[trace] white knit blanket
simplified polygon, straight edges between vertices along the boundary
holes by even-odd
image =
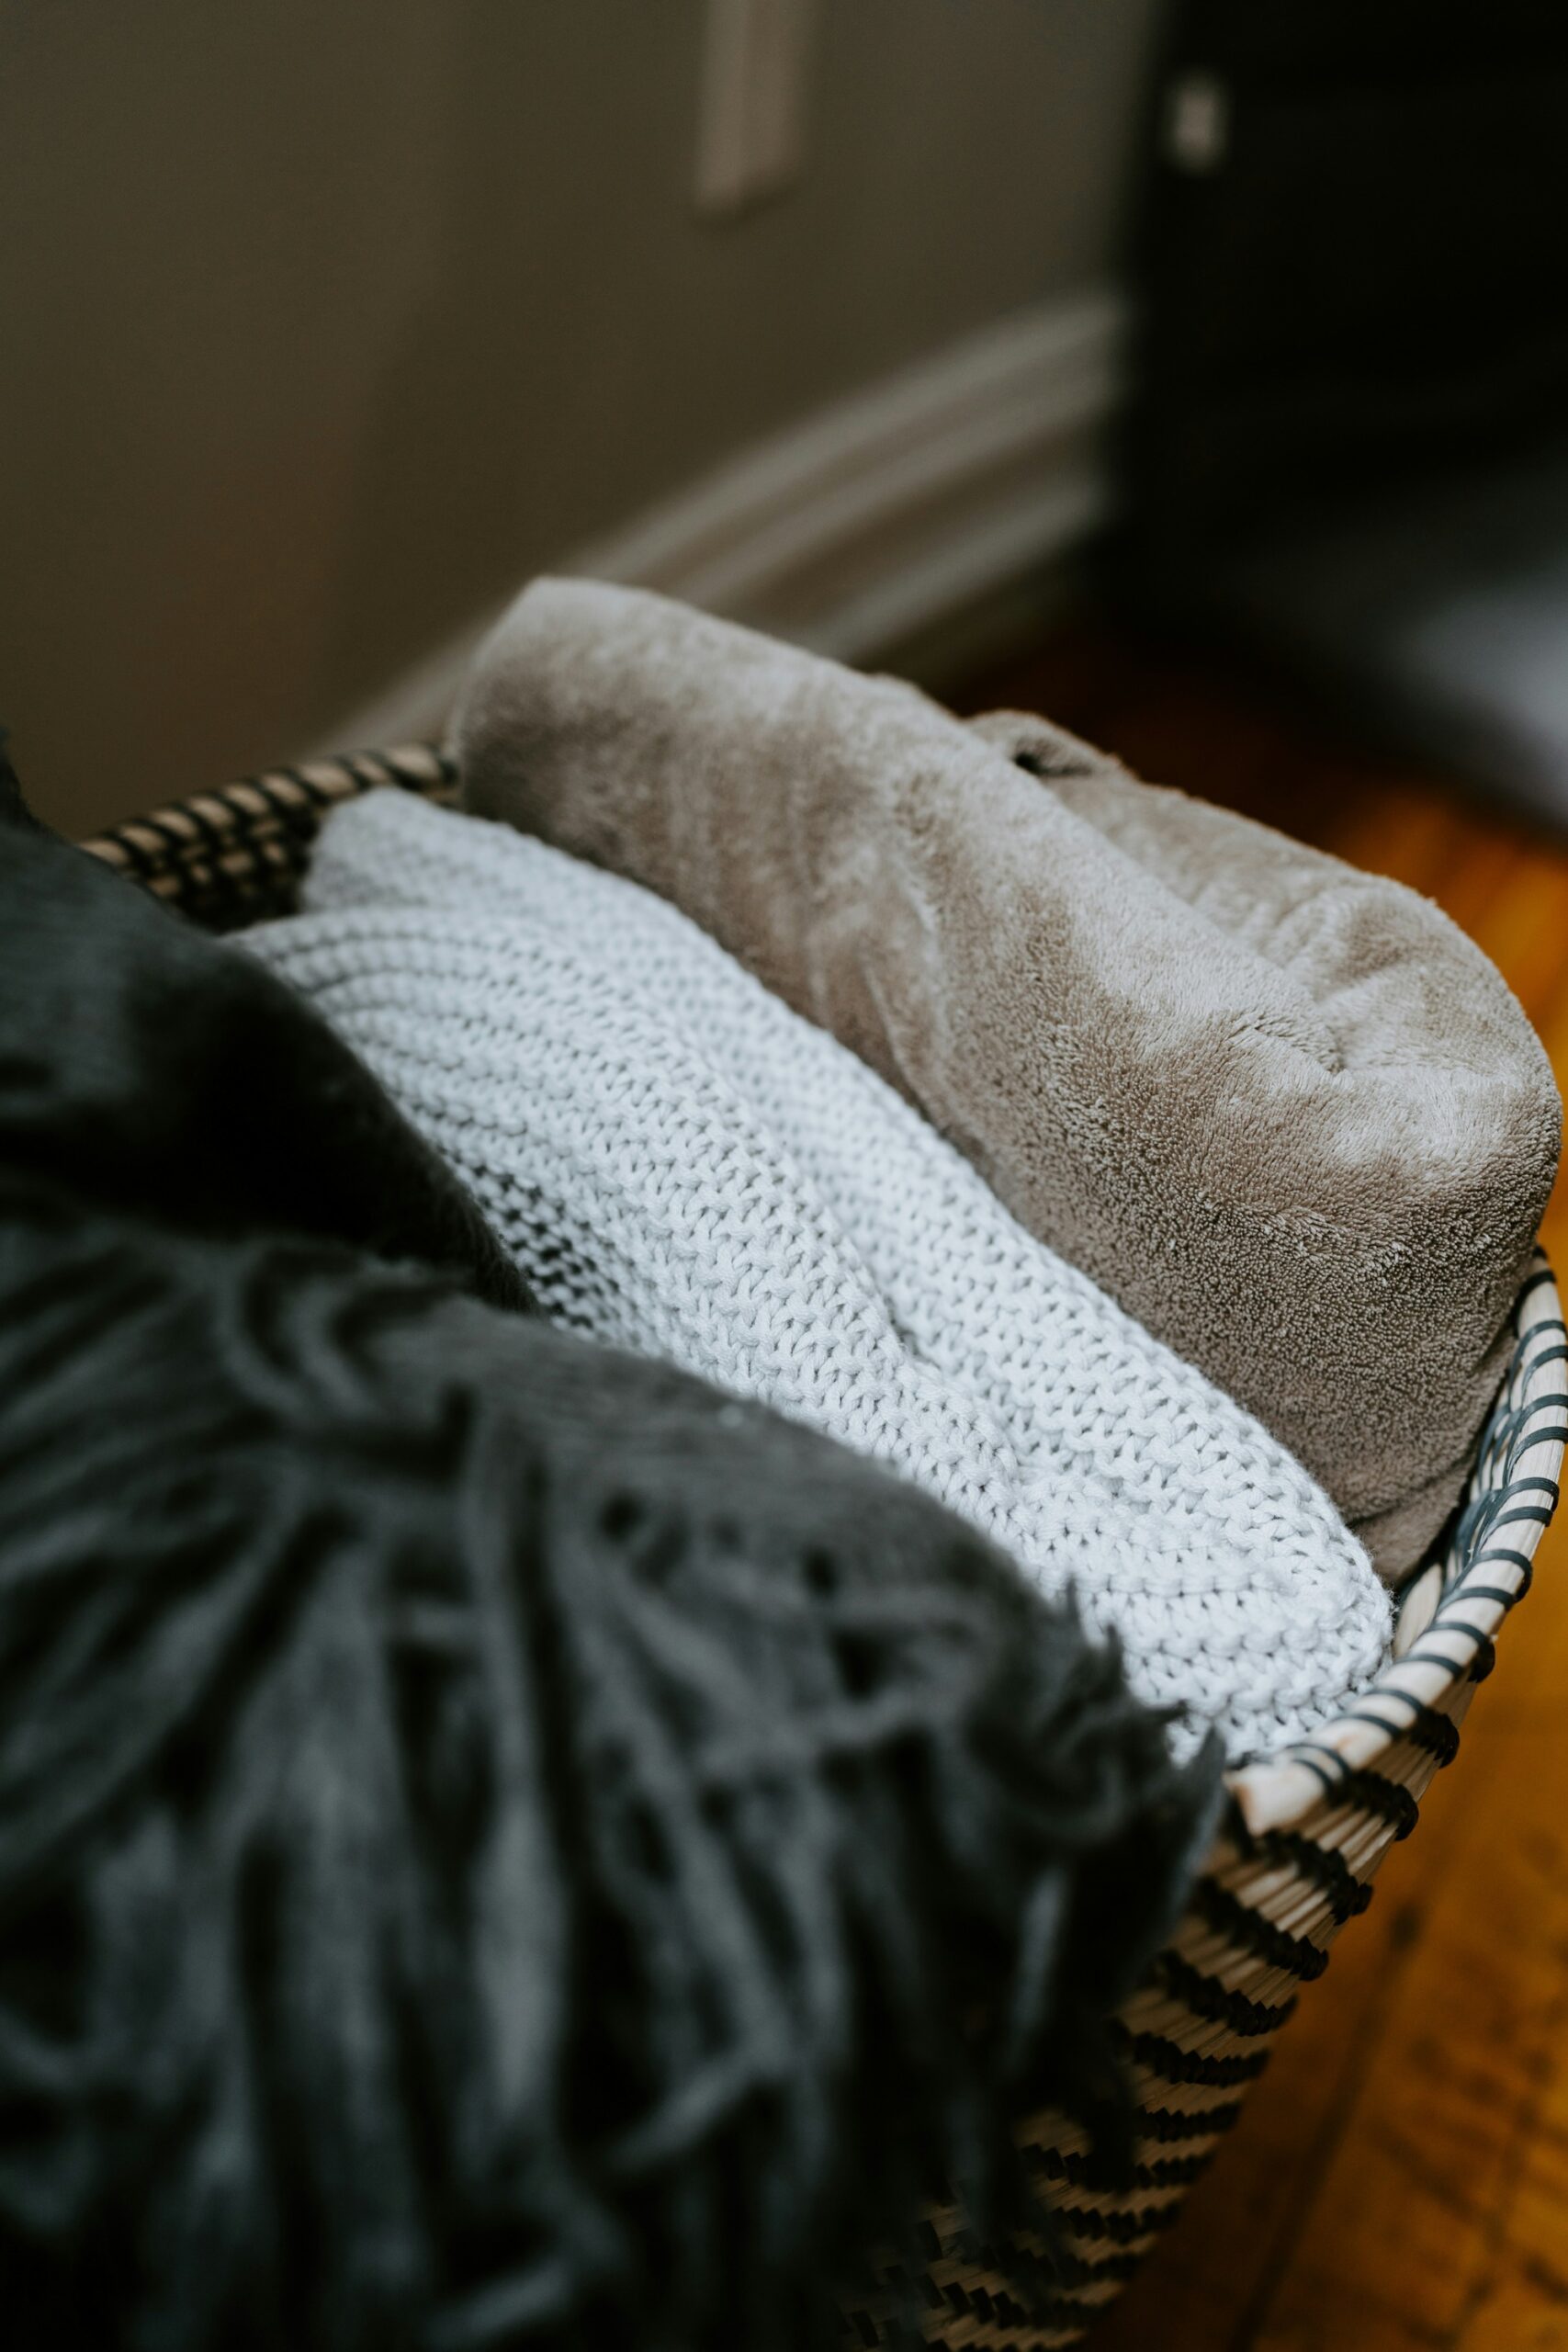
[[[1389,1653],[1390,1603],[1365,1555],[1321,1489],[1262,1427],[1011,1219],[968,1162],[858,1058],[772,995],[687,919],[657,897],[506,829],[382,789],[341,808],[323,829],[299,917],[247,933],[243,944],[308,996],[468,1181],[554,1320],[604,1340],[673,1362],[892,1464],[1009,1550],[1050,1593],[1073,1584],[1087,1619],[1121,1634],[1134,1687],[1217,1725],[1236,1761],[1312,1733],[1379,1671]]]

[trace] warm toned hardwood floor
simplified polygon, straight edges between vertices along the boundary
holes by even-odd
[[[1325,1978],[1306,1992],[1244,2115],[1171,2235],[1091,2341],[1092,2352],[1543,2352],[1568,2351],[1568,1505],[1541,1553],[1536,1586],[1499,1641],[1498,1669],[1474,1701],[1458,1761],[1433,1787],[1414,1838],[1392,1852],[1371,1911],[1344,1933]],[[1568,848],[1468,801],[1435,775],[1357,749],[1284,692],[1221,664],[1078,626],[1028,662],[979,682],[968,701],[1038,708],[1116,752],[1144,775],[1243,808],[1434,897],[1495,958],[1511,981],[1568,1085]],[[1545,1229],[1547,1246],[1568,1276],[1568,1188],[1560,1183]]]

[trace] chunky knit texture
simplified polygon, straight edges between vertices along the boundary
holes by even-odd
[[[1236,1759],[1310,1733],[1379,1669],[1387,1654],[1389,1605],[1363,1552],[1312,1479],[1263,1429],[1011,1219],[967,1162],[853,1055],[774,998],[676,910],[641,889],[503,829],[381,792],[334,815],[322,836],[299,918],[246,935],[249,947],[311,999],[468,1182],[549,1315],[564,1325],[693,1369],[889,1463],[1003,1544],[1053,1593],[1074,1582],[1089,1621],[1122,1632],[1135,1689],[1215,1724]]]

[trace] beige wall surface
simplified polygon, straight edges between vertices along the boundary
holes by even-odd
[[[810,81],[806,173],[781,198],[729,220],[700,218],[693,204],[703,0],[0,0],[0,714],[39,813],[75,831],[300,749],[344,710],[525,576],[764,432],[1017,306],[1100,277],[1115,259],[1130,141],[1156,0],[823,0]]]

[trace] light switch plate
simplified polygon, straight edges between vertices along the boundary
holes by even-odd
[[[807,90],[818,0],[706,0],[695,188],[698,208],[711,215],[734,211],[784,189],[799,175],[803,159]]]

